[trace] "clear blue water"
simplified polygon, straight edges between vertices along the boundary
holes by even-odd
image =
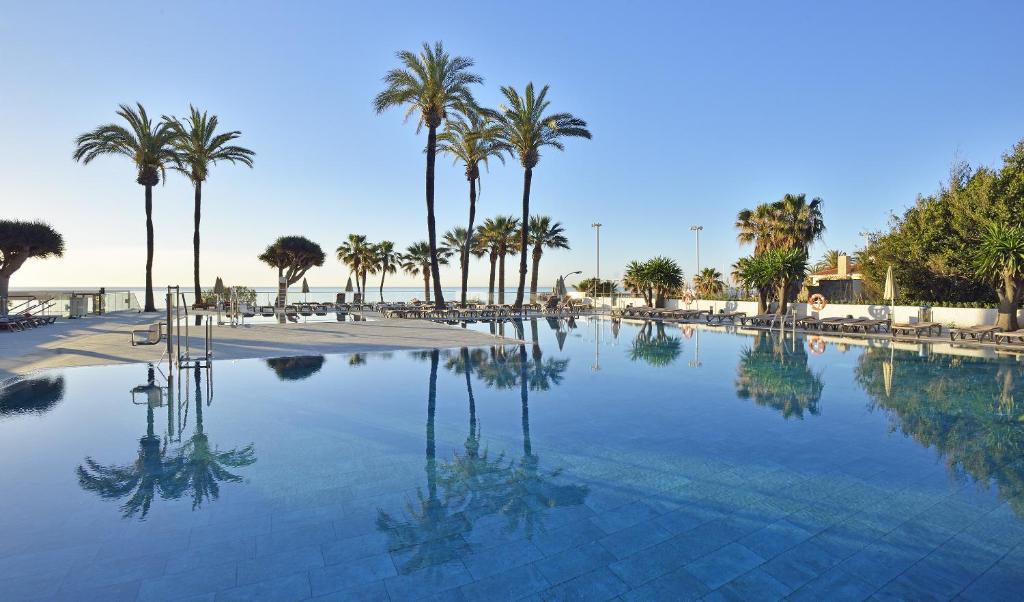
[[[225,362],[175,376],[171,388],[161,371],[138,365],[70,369],[42,374],[0,392],[0,599],[134,600],[341,599],[671,599],[1019,599],[1024,579],[1024,421],[1024,368],[1012,359],[980,359],[911,351],[831,345],[817,355],[804,339],[590,319],[569,323],[543,320],[501,327],[531,342],[522,346]]]

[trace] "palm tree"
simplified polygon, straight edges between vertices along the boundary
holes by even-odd
[[[512,216],[499,216],[485,221],[485,225],[494,237],[497,245],[496,251],[498,262],[498,304],[504,304],[505,290],[505,258],[516,251],[520,242],[520,220]]]
[[[193,271],[196,303],[203,299],[200,284],[200,230],[202,195],[202,185],[209,176],[210,166],[220,161],[242,164],[252,168],[254,152],[246,148],[229,144],[241,135],[241,131],[216,132],[219,118],[215,115],[209,116],[205,111],[201,112],[195,107],[190,105],[190,115],[182,122],[176,117],[163,116],[164,121],[173,133],[173,142],[177,156],[174,169],[185,175],[194,186],[194,223],[193,244],[194,260]],[[196,316],[196,324],[201,324],[201,316]]]
[[[825,229],[821,208],[822,201],[819,197],[808,202],[804,193],[799,194],[786,194],[781,200],[771,203],[758,205],[754,210],[744,209],[737,216],[738,241],[742,244],[755,243],[754,257],[758,256],[770,249],[797,249],[806,256],[811,244],[821,237]],[[791,292],[791,287],[794,281],[787,276],[776,282],[779,289],[779,312],[784,314]]]
[[[367,252],[370,246],[365,235],[353,234],[349,234],[347,240],[340,245],[336,250],[336,255],[337,259],[350,268],[356,277],[356,286],[361,298],[365,298],[366,293],[360,282],[360,276],[362,272],[363,264],[368,254]]]
[[[385,279],[388,274],[395,274],[400,260],[399,253],[396,252],[392,241],[383,241],[373,246],[374,256],[374,271],[381,274],[380,288],[379,289],[381,302],[384,302],[383,291]]]
[[[693,282],[699,296],[708,296],[721,294],[725,288],[725,284],[722,278],[722,274],[717,269],[710,267],[702,268],[698,275],[694,277]]]
[[[445,51],[441,42],[436,42],[433,47],[424,42],[420,55],[409,51],[398,51],[397,56],[402,67],[390,71],[384,76],[385,89],[377,95],[374,101],[374,108],[378,114],[396,106],[408,106],[406,116],[419,112],[417,134],[424,125],[428,128],[426,151],[426,195],[428,238],[431,260],[430,270],[434,278],[435,302],[439,309],[445,305],[440,283],[439,263],[434,210],[434,186],[438,128],[446,121],[451,110],[467,115],[477,108],[469,86],[483,82],[482,78],[468,71],[473,65],[472,59],[465,57],[452,57]]]
[[[458,116],[447,121],[445,129],[438,137],[438,151],[453,156],[456,162],[460,162],[464,165],[466,178],[469,183],[469,215],[466,242],[460,254],[460,265],[462,272],[461,302],[465,305],[467,298],[469,256],[473,248],[474,225],[477,201],[480,189],[480,164],[487,165],[490,158],[497,158],[504,163],[503,146],[498,140],[500,129],[495,122],[479,111],[470,111],[464,116]]]
[[[458,226],[446,231],[442,238],[442,247],[445,253],[451,255],[458,255],[460,259],[460,265],[463,287],[462,295],[464,303],[468,273],[468,256],[474,252],[471,246],[472,235],[463,227]]]
[[[975,266],[979,276],[992,283],[996,291],[999,303],[997,325],[1006,331],[1013,331],[1019,328],[1017,313],[1018,307],[1024,294],[1024,226],[1009,226],[999,223],[989,223],[976,249],[974,259]]]
[[[843,255],[842,251],[829,249],[825,252],[819,260],[813,267],[816,270],[837,269],[839,261],[839,256]]]
[[[520,274],[515,306],[520,307],[523,302],[527,269],[527,249],[529,242],[530,195],[533,170],[539,162],[541,149],[547,145],[564,151],[563,138],[579,137],[588,139],[592,137],[585,121],[568,113],[545,114],[550,103],[546,99],[548,88],[547,84],[535,95],[533,82],[529,82],[522,97],[512,86],[503,86],[501,90],[509,104],[499,110],[487,112],[502,127],[498,140],[511,155],[517,157],[524,170],[524,179],[522,203],[522,227],[520,245]]]
[[[119,155],[132,159],[137,171],[136,182],[144,187],[146,220],[147,245],[146,274],[144,312],[156,312],[153,292],[152,269],[154,249],[154,231],[152,217],[152,189],[166,173],[166,168],[174,163],[177,154],[173,146],[174,133],[166,122],[155,122],[149,117],[141,103],[137,103],[136,108],[121,104],[116,114],[127,122],[128,127],[113,123],[102,125],[77,137],[73,159],[87,165],[97,157],[105,155]]]
[[[479,229],[475,238],[474,247],[474,252],[480,255],[487,254],[489,265],[488,294],[488,303],[492,305],[495,301],[495,280],[499,248],[501,240],[495,229],[494,219],[487,219]]]
[[[665,298],[672,292],[683,286],[684,280],[682,270],[674,260],[663,256],[657,256],[645,262],[632,261],[627,267],[624,276],[624,284],[629,290],[642,295],[649,306],[659,307],[663,306]]]
[[[530,291],[530,303],[536,303],[537,294],[539,264],[545,248],[552,249],[569,249],[569,242],[564,233],[564,228],[560,222],[553,222],[549,216],[541,215],[535,215],[530,218],[529,231],[529,242],[532,246],[532,269]]]
[[[431,290],[430,283],[432,271],[432,253],[429,244],[425,241],[421,241],[408,246],[405,254],[400,257],[400,265],[405,272],[414,276],[422,274],[424,279],[425,302],[430,303]],[[435,255],[438,261],[443,265],[448,265],[447,253],[442,252]],[[439,289],[435,284],[435,291]]]

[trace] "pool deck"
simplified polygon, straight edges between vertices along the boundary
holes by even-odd
[[[242,327],[214,326],[214,360],[228,360],[322,354],[492,345],[496,343],[519,344],[519,339],[496,337],[488,334],[423,320],[381,320],[357,322],[315,322],[292,324],[255,324]],[[74,320],[61,319],[54,324],[19,332],[0,332],[0,382],[12,377],[40,370],[66,367],[159,361],[166,350],[166,342],[156,345],[131,347],[129,332],[161,320],[160,314],[117,313]],[[202,327],[191,329],[192,354],[202,351]]]

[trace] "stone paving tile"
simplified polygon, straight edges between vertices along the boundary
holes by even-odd
[[[379,554],[374,556],[366,557],[328,566],[320,569],[312,569],[309,574],[312,591],[314,596],[340,591],[387,578],[397,574],[395,567],[389,554]]]
[[[1021,598],[1022,584],[1024,584],[1024,578],[1021,573],[1011,568],[997,564],[971,584],[959,595],[958,600],[985,602],[1012,601],[1019,601]]]
[[[237,566],[237,584],[242,586],[301,572],[304,576],[309,569],[324,567],[323,555],[319,547],[313,546],[304,548],[284,551],[241,562]]]
[[[909,568],[925,555],[912,548],[907,548],[879,542],[872,544],[843,562],[840,566],[842,570],[858,578],[879,588]]]
[[[708,592],[708,588],[698,579],[683,567],[652,580],[641,586],[626,592],[620,596],[623,601],[630,602],[678,601],[680,602],[699,599]]]
[[[218,592],[236,586],[236,567],[232,564],[224,564],[196,568],[192,570],[185,572],[153,579],[144,580],[141,584],[138,598],[139,602],[145,602],[171,600],[189,595],[199,595]]]
[[[64,571],[57,574],[49,574],[45,573],[9,578],[0,575],[0,595],[2,599],[13,600],[26,600],[46,596],[55,595],[61,586],[61,581]]]
[[[272,600],[276,602],[296,602],[310,598],[310,582],[307,574],[303,572],[279,577],[225,590],[216,594],[215,602],[244,602],[260,600]]]
[[[876,587],[852,575],[838,567],[832,569],[810,581],[789,595],[788,600],[795,602],[816,602],[822,600],[841,602],[849,601],[856,602],[869,598],[876,589]]]
[[[529,541],[521,540],[507,545],[487,549],[482,551],[460,554],[460,559],[474,579],[482,579],[522,565],[529,564],[544,557],[543,553]]]
[[[605,532],[589,521],[584,521],[577,524],[536,534],[531,541],[547,555],[553,555],[590,542],[595,542],[605,536]]]
[[[537,561],[533,564],[545,577],[551,584],[556,585],[592,571],[606,566],[616,561],[616,557],[595,541],[575,548],[570,549]]]
[[[63,590],[41,599],[49,602],[134,602],[138,596],[141,581],[132,581],[96,588],[90,588],[75,590]],[[5,586],[0,585],[0,592],[4,592],[13,599],[16,599]],[[42,590],[33,591],[32,599],[38,600]]]
[[[704,555],[690,546],[684,545],[679,538],[674,538],[640,551],[622,560],[612,563],[608,566],[619,578],[632,587],[637,587],[687,564],[700,556]]]
[[[384,581],[390,598],[394,602],[417,599],[453,589],[473,581],[472,577],[461,562],[454,561],[446,563],[430,566],[410,573],[389,578]]]
[[[607,511],[599,513],[589,519],[607,534],[614,533],[631,526],[648,521],[655,518],[660,514],[658,510],[644,501],[637,500]]]
[[[169,557],[163,553],[158,554],[122,559],[109,559],[95,561],[83,567],[74,569],[69,573],[64,582],[63,589],[79,589],[99,587],[163,576]]]
[[[534,565],[525,565],[461,586],[460,591],[466,600],[509,600],[523,598],[547,589],[551,585]]]
[[[207,546],[191,548],[187,552],[173,555],[168,559],[166,569],[167,575],[186,571],[212,564],[237,563],[254,559],[256,546],[254,537],[248,538],[238,539],[220,542]]]
[[[760,565],[764,562],[763,558],[740,544],[732,543],[721,548],[686,565],[686,569],[703,583],[710,590],[716,589]]]
[[[625,558],[645,548],[650,547],[671,538],[671,533],[659,526],[653,520],[628,527],[599,539],[600,544],[619,559]]]
[[[581,575],[540,592],[539,599],[545,602],[560,602],[565,601],[598,602],[612,599],[628,591],[628,586],[620,580],[610,571],[606,568],[601,568]]]
[[[388,539],[386,533],[374,532],[363,535],[330,541],[321,546],[326,566],[350,560],[375,555],[386,552],[388,547]]]
[[[791,521],[783,519],[740,539],[740,543],[764,558],[771,558],[812,537],[813,533]]]
[[[471,548],[460,535],[452,535],[393,550],[391,555],[399,574],[407,574],[431,566],[459,560],[464,556],[470,553]]]
[[[256,536],[256,557],[279,553],[283,551],[321,545],[332,541],[336,539],[332,522],[325,522],[314,525],[309,525],[286,530],[275,531],[261,535]]]
[[[781,583],[766,572],[762,568],[758,567],[747,573],[736,578],[704,597],[707,602],[765,602],[783,599],[791,592],[791,588]]]
[[[942,568],[923,560],[902,573],[876,592],[876,596],[891,600],[949,600],[955,597],[964,587],[967,583],[960,582],[957,575],[948,573]]]
[[[389,602],[390,600],[383,580],[357,586],[352,588],[323,595],[311,598],[311,602]]]

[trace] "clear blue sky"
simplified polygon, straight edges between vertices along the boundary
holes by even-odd
[[[396,111],[377,117],[370,104],[398,49],[416,49],[422,41],[442,40],[453,53],[471,56],[486,81],[477,93],[483,104],[497,104],[500,84],[550,83],[552,110],[571,111],[589,121],[595,139],[569,142],[567,152],[548,151],[534,173],[533,208],[565,223],[574,250],[549,254],[542,266],[542,283],[573,269],[594,270],[592,221],[602,221],[602,276],[620,276],[626,261],[663,253],[679,260],[690,277],[695,269],[691,223],[703,224],[702,263],[725,271],[740,254],[732,227],[737,210],[796,191],[823,198],[827,232],[815,255],[827,248],[852,249],[862,242],[858,232],[883,226],[890,214],[937,187],[955,157],[990,165],[1024,133],[1024,2],[785,2],[547,3],[445,3],[428,9],[421,3],[235,2],[117,3],[5,2],[0,15],[0,202],[3,216],[46,219],[66,235],[67,258],[29,263],[13,280],[12,285],[141,285],[144,259],[143,194],[127,161],[112,157],[84,167],[71,161],[73,137],[113,118],[117,103],[142,101],[152,113],[183,113],[190,102],[219,115],[225,127],[243,130],[243,143],[258,152],[255,169],[218,165],[204,189],[204,279],[272,286],[274,276],[254,258],[278,234],[303,234],[320,243],[333,258],[308,276],[312,286],[338,286],[346,274],[331,252],[350,231],[404,245],[425,237],[422,136]],[[155,190],[156,283],[191,282],[191,190],[181,177]],[[522,169],[513,161],[484,175],[479,217],[519,211]],[[439,229],[465,223],[467,190],[460,169],[440,159],[437,191]],[[485,284],[486,266],[474,263],[470,284]],[[418,284],[420,280],[400,275],[393,284]]]

